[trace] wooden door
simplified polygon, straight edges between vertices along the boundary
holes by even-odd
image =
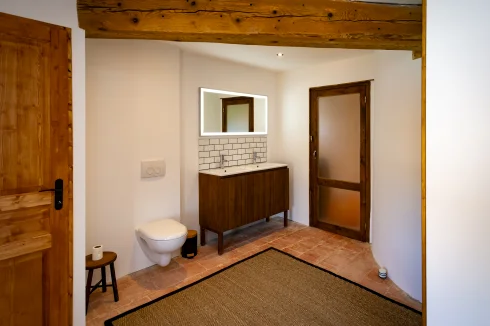
[[[72,143],[71,120],[71,64],[70,29],[0,13],[0,320],[0,325],[63,325],[72,325]],[[62,209],[55,209],[55,195],[53,191],[39,192],[53,188],[57,179],[63,180]]]
[[[355,83],[331,86],[310,89],[310,225],[363,241],[369,241],[370,193],[370,105],[370,82]]]

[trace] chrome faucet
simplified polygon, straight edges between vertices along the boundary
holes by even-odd
[[[257,162],[258,154],[257,156],[258,153],[257,152],[253,152],[253,164],[256,164]]]
[[[224,162],[226,162],[226,160],[224,158],[225,155],[221,154],[220,164],[220,168],[223,169],[224,167]]]

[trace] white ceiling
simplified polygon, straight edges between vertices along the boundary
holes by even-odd
[[[372,50],[327,49],[323,48],[276,47],[272,46],[237,45],[233,44],[203,43],[169,42],[186,51],[212,57],[279,72],[297,69],[305,66],[340,60],[364,55],[372,52]],[[276,53],[283,53],[284,57],[278,57]]]

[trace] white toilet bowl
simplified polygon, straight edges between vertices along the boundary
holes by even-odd
[[[136,231],[137,239],[142,249],[150,260],[161,266],[167,266],[170,262],[172,253],[182,247],[186,240],[187,236],[187,228],[182,224],[172,219],[162,219],[140,226]]]

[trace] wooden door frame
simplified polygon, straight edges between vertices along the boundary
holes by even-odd
[[[421,67],[422,73],[422,81],[421,86],[422,90],[421,97],[421,171],[421,213],[422,245],[422,312],[423,326],[427,326],[427,289],[426,268],[427,264],[426,262],[427,258],[426,253],[426,203],[427,205],[426,196],[426,61],[426,55],[427,45],[426,41],[427,35],[427,0],[422,0],[422,57]]]
[[[174,3],[168,3],[162,0],[150,3],[133,1],[108,1],[103,4],[96,0],[77,0],[77,10],[80,26],[89,38],[158,39],[177,41],[286,46],[319,47],[397,50],[413,50],[413,59],[422,58],[422,87],[421,128],[422,158],[421,193],[422,264],[423,324],[426,325],[426,153],[426,132],[425,128],[426,106],[426,11],[427,0],[422,0],[422,6],[386,4],[379,4],[345,1],[326,1],[322,3],[311,1],[302,4],[302,8],[294,2],[279,1],[275,3],[253,3],[248,9],[241,2],[217,1],[210,12],[205,2],[182,2],[175,11]],[[406,28],[407,23],[416,23],[421,25],[409,32],[412,37],[408,37],[406,31],[400,34],[399,27]],[[329,12],[326,19],[305,19],[319,12]],[[338,13],[349,13],[348,18],[342,17],[342,26],[336,19]],[[344,24],[359,24],[357,29],[350,28],[344,29]],[[222,21],[212,19],[218,12]],[[365,13],[359,20],[358,12]],[[292,13],[296,15],[286,16],[282,13]],[[333,29],[328,26],[333,24],[337,25]],[[201,29],[203,25],[207,26],[206,30]],[[298,20],[305,21],[304,26]],[[197,9],[200,16],[195,15]]]
[[[222,98],[222,132],[227,132],[227,116],[228,106],[230,105],[249,104],[249,128],[248,132],[254,132],[254,98],[245,96],[241,96],[237,97]]]
[[[356,82],[318,87],[310,88],[309,93],[309,130],[310,134],[309,177],[309,192],[310,196],[309,205],[309,218],[310,226],[320,227],[333,232],[362,241],[369,242],[370,236],[371,179],[370,148],[371,134],[370,123],[371,81]],[[318,154],[314,156],[314,151],[318,150],[318,133],[317,126],[312,123],[313,115],[318,113],[318,103],[317,98],[328,92],[330,94],[324,96],[332,96],[344,94],[356,94],[359,88],[361,89],[360,94],[361,126],[360,145],[360,175],[361,217],[361,232],[360,237],[356,236],[357,232],[344,229],[333,226],[325,225],[319,226],[315,217],[318,212],[313,201],[318,195],[314,180],[318,177],[317,168],[317,160]],[[341,185],[338,181],[330,180],[332,184],[336,184]],[[348,189],[351,185],[346,184],[343,189]],[[364,96],[365,101],[361,100]],[[353,188],[351,187],[352,190],[358,190]],[[314,121],[318,122],[318,118]]]

